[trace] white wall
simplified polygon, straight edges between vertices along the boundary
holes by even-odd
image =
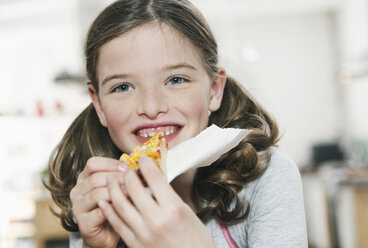
[[[72,110],[75,106],[68,106],[76,101],[80,104],[78,99],[74,100],[70,96],[74,94],[80,94],[79,89],[68,89],[69,93],[65,93],[65,87],[58,87],[54,81],[55,76],[63,70],[67,70],[74,73],[78,73],[83,70],[82,55],[82,40],[78,24],[76,1],[67,0],[63,2],[53,1],[48,2],[39,0],[29,3],[21,1],[6,5],[0,5],[0,14],[14,12],[14,16],[1,15],[0,20],[0,103],[0,113],[20,113],[28,116],[34,114],[37,102],[42,102],[46,111],[54,106],[56,100],[61,100],[72,113],[77,112]],[[83,104],[86,99],[82,99]]]
[[[345,122],[346,126],[345,131],[345,142],[351,151],[352,165],[359,166],[368,166],[368,115],[366,114],[368,111],[368,23],[368,0],[343,0],[343,4],[338,13],[338,19],[339,29],[338,31],[340,43],[339,45],[341,69],[341,79],[343,94]]]
[[[315,142],[332,141],[339,138],[342,127],[338,87],[335,76],[336,72],[336,43],[334,29],[335,22],[334,17],[326,12],[313,12],[299,15],[278,15],[260,18],[232,18],[228,24],[214,18],[209,20],[218,38],[224,64],[229,74],[234,76],[244,84],[277,119],[283,136],[280,143],[280,149],[294,159],[299,166],[304,166],[310,159],[309,149]],[[242,61],[241,54],[244,48],[251,53],[259,52],[259,58],[255,61]]]
[[[16,188],[26,188],[30,189],[35,180],[40,180],[33,177],[45,168],[51,151],[59,141],[74,117],[87,105],[89,100],[85,86],[55,84],[54,77],[64,69],[77,73],[83,70],[82,57],[82,45],[77,16],[76,1],[72,0],[58,1],[33,0],[35,1],[16,1],[0,4],[0,131],[0,164],[3,165],[0,183],[1,189]],[[41,104],[45,115],[41,118],[37,116],[37,104]],[[62,109],[57,110],[56,103],[62,103]],[[12,180],[16,177],[20,180]]]
[[[346,113],[348,134],[352,141],[364,141],[368,142],[368,98],[368,74],[367,76],[353,79],[349,84],[343,85],[345,99],[346,109]]]

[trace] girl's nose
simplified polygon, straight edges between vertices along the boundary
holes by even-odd
[[[152,120],[157,118],[168,111],[168,106],[166,101],[167,99],[157,90],[150,89],[143,92],[142,93],[140,99],[138,100],[138,104],[137,111],[138,115],[145,116],[150,119]]]

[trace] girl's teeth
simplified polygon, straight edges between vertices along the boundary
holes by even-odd
[[[141,134],[139,136],[146,138],[150,138],[156,135],[157,133],[158,132],[150,131],[152,132],[145,133],[141,132]],[[163,131],[159,132],[162,134],[160,135],[167,136],[174,133],[174,132],[178,130],[178,128],[174,128],[165,132]]]

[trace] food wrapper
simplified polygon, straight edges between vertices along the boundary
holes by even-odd
[[[239,144],[251,131],[246,129],[228,128],[220,128],[215,125],[211,125],[196,136],[188,140],[169,150],[167,154],[167,178],[169,183],[179,175],[184,173],[191,168],[196,168],[208,166],[217,160],[221,156]]]

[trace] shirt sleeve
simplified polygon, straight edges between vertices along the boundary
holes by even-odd
[[[275,152],[272,156],[269,166],[263,175],[257,180],[253,182],[252,191],[248,200],[250,204],[250,210],[247,223],[248,243],[248,247],[291,247],[295,248],[300,247],[308,247],[303,195],[300,173],[294,162],[279,152]]]
[[[82,248],[83,246],[83,241],[79,233],[80,232],[70,232],[69,235],[69,247],[72,248]]]

